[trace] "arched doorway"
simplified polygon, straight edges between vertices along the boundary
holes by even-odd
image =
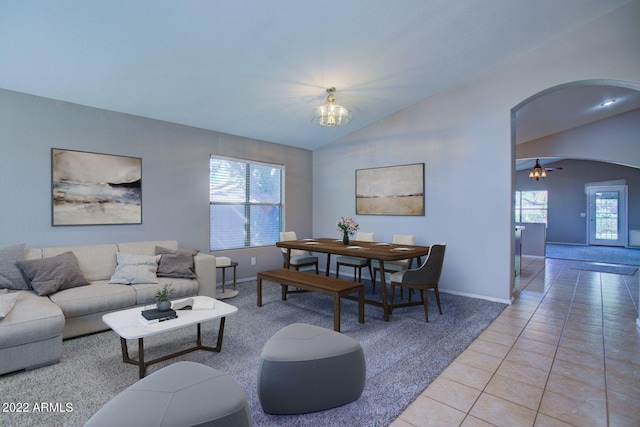
[[[564,159],[575,159],[601,161],[640,168],[640,150],[637,150],[637,143],[624,142],[624,138],[613,138],[615,143],[611,142],[573,147],[567,144],[553,146],[557,139],[553,136],[578,128],[585,128],[596,122],[607,120],[617,120],[625,115],[640,113],[640,83],[610,80],[586,80],[567,83],[552,87],[531,96],[513,108],[511,112],[513,160],[512,197],[515,193],[515,177],[520,163],[525,159],[534,160],[538,158],[552,162]],[[512,218],[515,218],[515,201],[512,199]],[[516,250],[514,241],[512,255],[515,259]],[[608,106],[604,103],[608,100],[614,100]]]

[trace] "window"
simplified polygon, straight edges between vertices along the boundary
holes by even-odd
[[[284,166],[252,162],[242,160],[211,156],[210,161],[210,251],[218,250],[273,245],[278,241],[284,218]]]
[[[515,222],[543,223],[547,224],[548,200],[547,191],[516,191],[515,196]]]
[[[595,193],[595,238],[606,240],[618,240],[619,232],[619,200],[620,196],[618,191],[599,191]]]

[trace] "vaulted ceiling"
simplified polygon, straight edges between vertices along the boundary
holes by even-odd
[[[111,0],[61,0],[55,1],[1,0],[0,5],[0,88],[6,89],[99,108],[310,149],[329,144],[350,133],[475,76],[631,1],[627,0],[455,0],[362,0],[313,2],[294,0],[245,1]],[[311,110],[324,102],[328,86],[336,86],[336,102],[354,111],[352,123],[346,127],[328,128],[311,124]],[[545,120],[556,128],[566,127],[560,109]],[[533,134],[551,129],[537,127]]]

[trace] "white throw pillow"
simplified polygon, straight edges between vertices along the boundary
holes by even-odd
[[[158,263],[160,259],[161,255],[153,256],[131,254],[116,252],[117,262],[117,267],[109,282],[115,284],[133,284],[148,283],[155,284],[159,283],[156,273],[158,268]]]

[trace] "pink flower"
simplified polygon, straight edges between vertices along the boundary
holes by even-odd
[[[358,224],[351,216],[341,217],[341,218],[337,223],[337,231],[344,233],[348,233],[351,235],[355,234],[355,231],[359,228]]]

